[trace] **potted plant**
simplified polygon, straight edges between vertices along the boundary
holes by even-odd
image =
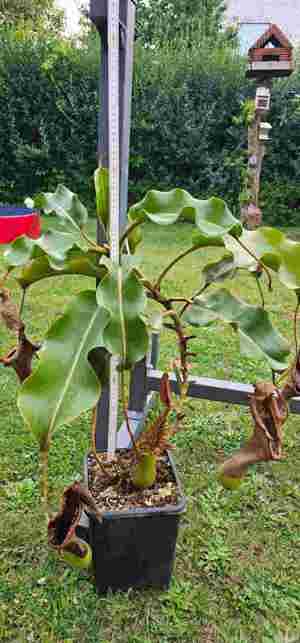
[[[87,509],[91,518],[90,537],[99,591],[147,586],[165,587],[170,582],[179,517],[184,509],[185,502],[169,451],[171,437],[183,426],[193,352],[190,326],[204,326],[220,319],[229,324],[239,335],[243,352],[264,358],[273,370],[273,382],[256,384],[250,403],[254,424],[254,434],[248,444],[220,467],[219,479],[226,488],[237,488],[251,463],[281,458],[282,428],[287,416],[287,400],[299,392],[299,361],[294,359],[288,371],[289,344],[273,327],[266,310],[263,290],[265,281],[270,289],[275,272],[284,285],[296,292],[295,329],[296,354],[300,279],[300,244],[291,241],[274,228],[262,228],[253,232],[245,231],[222,199],[197,200],[181,189],[165,192],[151,191],[138,203],[129,210],[127,227],[120,241],[120,264],[114,265],[110,258],[110,243],[98,244],[86,232],[88,212],[77,196],[62,185],[53,193],[44,193],[35,199],[34,204],[51,217],[51,227],[36,240],[20,237],[4,250],[7,272],[2,281],[0,314],[8,329],[18,335],[17,347],[1,360],[5,366],[14,368],[21,382],[17,403],[22,416],[39,443],[41,494],[47,519],[49,543],[67,560],[79,568],[89,567],[92,557],[90,545],[76,536],[76,530],[83,508]],[[121,408],[132,446],[124,452],[118,452],[112,461],[95,450],[95,422],[92,428],[92,445],[87,474],[88,488],[76,482],[65,491],[60,512],[53,516],[49,508],[48,489],[48,455],[53,433],[85,410],[94,408],[107,378],[109,355],[118,356],[121,387]],[[148,350],[151,321],[146,305],[150,299],[161,309],[161,326],[173,331],[177,348],[172,365],[176,380],[176,395],[172,392],[168,373],[163,374],[157,405],[146,419],[144,432],[137,439],[132,433],[128,413],[126,377]],[[95,289],[81,291],[72,301],[63,315],[52,325],[40,347],[34,345],[27,337],[22,315],[29,288],[40,281],[66,274],[87,275],[95,278]],[[154,283],[144,274],[141,254],[136,252],[142,242],[142,225],[149,220],[159,225],[170,225],[182,220],[195,223],[189,247],[164,266]],[[175,264],[191,254],[207,248],[219,248],[221,257],[203,268],[201,289],[184,297],[167,293],[166,285],[168,276]],[[226,288],[214,288],[225,279],[234,279],[238,270],[249,270],[257,282],[260,305],[241,302]],[[97,216],[109,234],[108,179],[106,170],[99,168],[95,174]],[[5,283],[6,277],[12,273],[21,289],[20,310],[13,305]],[[286,382],[279,388],[278,375],[286,374]]]

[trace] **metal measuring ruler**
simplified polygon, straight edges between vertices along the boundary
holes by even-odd
[[[120,197],[120,130],[119,107],[119,41],[120,7],[119,0],[110,0],[108,3],[108,118],[109,140],[109,179],[110,201],[110,237],[111,259],[114,264],[119,264],[119,252],[120,228],[119,219]],[[110,385],[109,408],[108,445],[107,453],[109,459],[115,455],[117,441],[119,388],[118,357],[112,356],[110,360]]]
[[[120,196],[119,219],[119,230],[121,234],[126,224],[128,191],[128,170],[132,84],[134,37],[135,15],[135,3],[131,0],[119,0],[119,25],[117,25],[116,7],[111,5],[111,0],[90,0],[90,7],[89,16],[96,27],[100,36],[101,43],[100,106],[98,126],[98,153],[99,161],[103,167],[109,167],[109,156],[119,161],[119,188]],[[110,432],[110,453],[116,440],[113,437],[116,420],[112,420],[113,412],[116,416],[118,404],[118,398],[115,385],[111,395],[109,382],[103,389],[97,406],[96,421],[96,447],[98,451],[107,451],[109,440],[108,436]],[[119,45],[119,60],[115,61],[118,51],[113,54],[111,38],[110,46],[112,57],[109,64],[108,27],[108,21],[114,32],[114,44],[116,49]],[[97,238],[100,243],[107,241],[103,227],[98,221],[97,228]],[[114,143],[116,135],[119,136],[119,156],[115,150]],[[116,225],[116,199],[113,206],[115,211],[110,220]],[[112,182],[117,175],[116,167],[110,174]],[[119,130],[117,124],[115,108],[119,110]],[[111,145],[113,149],[109,151],[109,132],[111,132]],[[119,67],[119,88],[118,88],[117,69]],[[112,237],[113,243],[116,237],[113,231]],[[108,8],[111,14],[108,19]],[[115,195],[113,184],[112,189]]]

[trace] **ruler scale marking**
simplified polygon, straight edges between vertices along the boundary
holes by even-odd
[[[108,92],[109,112],[108,122],[109,124],[109,177],[110,199],[110,235],[111,259],[114,264],[119,264],[119,239],[120,235],[119,222],[120,188],[120,146],[119,109],[119,0],[109,0],[108,5],[108,68],[109,88]],[[116,450],[117,436],[118,407],[119,395],[119,375],[118,370],[119,358],[112,356],[110,362],[110,388],[109,411],[108,450],[108,458],[113,458]]]

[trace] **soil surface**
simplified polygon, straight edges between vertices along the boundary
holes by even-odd
[[[116,459],[112,462],[107,462],[106,454],[98,454],[98,462],[93,454],[88,455],[88,483],[89,489],[98,506],[100,511],[126,511],[130,509],[162,507],[168,505],[176,505],[180,499],[180,493],[167,455],[159,458],[157,464],[157,481],[151,488],[144,490],[136,490],[131,481],[132,472],[136,463],[134,454],[131,450],[116,454]]]

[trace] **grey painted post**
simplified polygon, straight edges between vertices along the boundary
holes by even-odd
[[[143,413],[145,408],[147,397],[148,390],[147,389],[147,362],[145,357],[144,359],[137,363],[133,371],[131,378],[129,396],[129,410],[134,411],[138,413]]]
[[[133,72],[134,41],[135,19],[135,5],[131,0],[127,0],[124,4],[125,8],[124,18],[124,22],[126,26],[125,41],[120,59],[120,82],[121,94],[120,99],[121,103],[120,116],[121,151],[120,168],[120,227],[121,231],[125,227],[126,223],[128,203],[128,188],[129,166],[130,134],[132,94]],[[123,26],[121,24],[121,39],[124,32]],[[123,19],[122,11],[121,13],[121,19]]]
[[[158,332],[153,332],[151,336],[150,348],[148,356],[136,364],[131,378],[129,396],[129,410],[138,414],[144,413],[147,402],[147,398],[149,393],[148,380],[147,382],[148,374],[148,369],[156,369],[159,355],[159,344],[160,336]]]
[[[120,0],[120,129],[121,152],[120,167],[120,229],[126,225],[126,219],[128,196],[128,173],[131,103],[134,34],[135,6],[132,0]],[[97,28],[101,41],[101,64],[100,87],[100,99],[101,103],[98,122],[98,160],[104,168],[109,166],[108,139],[109,124],[108,111],[108,53],[107,30],[108,0],[90,0],[90,18]],[[96,426],[96,450],[107,450],[108,438],[109,408],[109,385],[103,389],[97,409]],[[97,238],[100,243],[105,240],[105,234],[103,226],[98,221],[97,228]]]

